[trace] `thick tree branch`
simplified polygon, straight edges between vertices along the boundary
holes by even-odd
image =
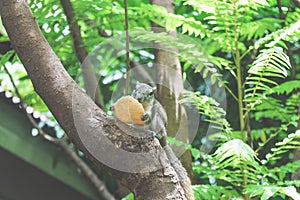
[[[73,39],[73,43],[76,56],[80,63],[81,64],[82,72],[85,84],[86,89],[88,94],[93,98],[95,102],[99,107],[104,108],[104,105],[98,82],[94,73],[92,69],[91,64],[88,59],[88,53],[84,45],[81,35],[80,28],[77,21],[75,20],[75,16],[73,8],[71,2],[68,0],[60,0],[62,6],[65,14],[67,18],[68,23],[70,27],[70,31]]]
[[[73,142],[96,166],[104,168],[109,171],[127,187],[134,192],[136,199],[167,199],[176,196],[181,196],[182,189],[174,170],[161,147],[156,139],[151,140],[139,137],[134,137],[125,133],[116,124],[115,120],[111,118],[98,107],[82,90],[72,79],[68,74],[42,34],[28,5],[26,0],[0,0],[0,11],[3,23],[7,31],[13,47],[17,53],[25,68],[37,92],[45,102],[48,107],[66,133]],[[128,170],[141,166],[140,170],[133,173],[119,171],[110,167],[116,162],[120,167],[124,167]],[[125,154],[113,154],[109,149],[113,149],[116,152],[125,152]],[[133,154],[135,158],[125,157],[129,152]],[[103,163],[98,160],[105,158],[110,162]]]

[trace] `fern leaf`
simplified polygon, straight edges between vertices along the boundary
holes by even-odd
[[[214,154],[214,158],[218,161],[217,166],[220,167],[224,168],[229,167],[239,167],[245,163],[243,162],[245,162],[251,166],[256,167],[257,167],[256,157],[254,152],[253,149],[241,140],[239,139],[235,139],[228,141],[218,148]]]
[[[285,18],[285,23],[289,25],[294,23],[298,21],[300,18],[300,8],[296,8],[295,11],[296,12],[291,12],[287,13],[286,20]]]
[[[221,132],[223,132],[227,134],[229,134],[232,130],[229,123],[228,122],[225,117],[226,115],[226,111],[222,109],[224,108],[219,107],[219,103],[214,100],[213,98],[203,95],[202,95],[198,92],[192,92],[186,91],[183,93],[183,97],[180,101],[180,103],[190,103],[194,104],[199,111],[199,113],[209,117],[211,119],[206,119],[207,122],[212,123],[213,127]]]
[[[285,107],[282,105],[281,101],[278,100],[272,97],[267,97],[269,98],[264,99],[264,101],[260,104],[255,107],[255,112],[253,113],[253,117],[254,117],[256,121],[258,121],[264,118],[272,119],[276,120],[280,120],[282,122],[286,122],[290,121],[290,117],[287,116],[287,112]]]
[[[268,48],[270,48],[274,47],[279,44],[283,47],[287,48],[284,42],[282,41],[296,42],[300,36],[300,20],[298,19],[297,21],[291,24],[285,28],[284,29],[280,29],[270,34],[265,36],[265,37],[260,39],[255,43],[254,48],[257,49],[264,45]]]
[[[272,152],[267,154],[266,156],[266,160],[263,160],[262,162],[263,164],[267,164],[268,162],[277,160],[281,158],[280,155],[294,149],[300,148],[300,143],[298,139],[300,138],[300,130],[295,131],[297,132],[288,135],[288,137],[279,142],[278,141],[275,145],[276,147],[271,149]]]
[[[289,94],[296,89],[299,89],[300,87],[300,81],[298,80],[291,80],[293,81],[288,81],[281,84],[272,88],[272,92],[273,92],[280,95],[281,94]]]
[[[259,181],[258,175],[261,171],[261,167],[257,160],[258,160],[252,148],[240,139],[233,139],[223,144],[217,149],[213,155],[214,160],[216,161],[215,166],[220,171],[226,174],[219,176],[219,180],[220,179],[227,181],[236,185],[241,185],[243,178],[247,177],[248,183],[255,183]]]
[[[287,113],[287,114],[291,116],[290,118],[295,119],[299,118],[299,114],[298,111],[300,108],[300,92],[293,94],[292,96],[287,99],[286,104],[286,108],[285,106]]]
[[[288,71],[291,67],[288,56],[283,52],[281,48],[273,48],[271,49],[262,50],[258,57],[254,62],[252,67],[247,72],[251,75],[246,78],[246,84],[249,88],[246,89],[246,93],[244,101],[247,102],[247,109],[250,110],[254,108],[257,104],[261,103],[261,100],[266,97],[264,93],[270,93],[272,85],[277,85],[275,81],[271,80],[270,81],[270,77],[279,77],[283,78],[288,75]]]
[[[186,0],[184,4],[182,5],[187,5],[191,6],[200,13],[202,12],[211,13],[215,13],[215,1],[209,0],[204,0],[200,2],[201,1],[195,0]]]
[[[246,22],[248,23],[243,23],[241,27],[241,31],[242,35],[241,34],[242,39],[248,39],[246,40],[256,39],[260,38],[265,35],[267,31],[273,32],[276,31],[277,28],[280,27],[280,22],[281,24],[282,20],[280,20],[272,18],[264,18],[254,21]],[[251,27],[250,29],[248,28]]]
[[[218,81],[219,86],[220,85],[224,84],[220,77],[223,76],[219,73],[218,73],[215,67],[211,62],[218,62],[214,57],[214,59],[206,53],[201,44],[197,43],[196,41],[192,39],[187,36],[181,35],[177,35],[177,38],[172,37],[165,32],[157,33],[143,29],[139,28],[131,31],[132,36],[134,37],[137,42],[145,42],[149,43],[149,41],[154,41],[162,44],[171,49],[175,49],[179,51],[176,56],[177,56],[182,60],[188,63],[184,66],[187,67],[193,65],[195,66],[195,72],[199,72],[206,69],[208,74],[209,73],[211,81],[214,82]]]

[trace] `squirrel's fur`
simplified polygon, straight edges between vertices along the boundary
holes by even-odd
[[[132,92],[131,96],[139,101],[142,105],[145,111],[144,115],[141,118],[141,120],[146,121],[149,126],[149,130],[153,135],[159,139],[162,146],[164,147],[166,144],[166,140],[167,134],[166,130],[167,120],[167,115],[164,109],[157,99],[155,99],[154,95],[156,88],[143,83],[137,83],[136,86],[135,90]]]

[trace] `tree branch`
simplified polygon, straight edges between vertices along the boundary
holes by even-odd
[[[73,8],[71,2],[68,0],[60,0],[62,6],[65,14],[67,18],[68,23],[70,27],[70,31],[73,39],[74,51],[75,49],[76,56],[80,63],[81,64],[82,72],[87,92],[94,100],[97,105],[103,109],[104,105],[101,93],[100,87],[99,87],[97,79],[91,67],[91,63],[88,59],[88,54],[83,42],[81,35],[80,28],[77,21],[75,20],[75,16]]]
[[[44,101],[58,122],[72,141],[96,166],[101,167],[111,172],[117,179],[134,193],[136,199],[150,200],[151,199],[167,199],[171,196],[181,196],[182,188],[174,171],[165,153],[155,138],[151,140],[147,138],[136,137],[127,134],[117,126],[116,122],[100,109],[82,90],[72,79],[68,74],[42,34],[28,5],[26,0],[0,0],[0,11],[3,23],[13,46],[24,66],[32,82],[35,89]],[[115,162],[120,167],[125,167],[127,171],[119,171],[110,166],[114,166]],[[141,166],[140,171],[129,171]],[[108,159],[106,163],[101,162],[104,158]]]

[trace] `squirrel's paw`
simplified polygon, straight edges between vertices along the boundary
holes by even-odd
[[[147,130],[146,132],[147,136],[154,138],[154,137],[158,139],[158,140],[162,139],[162,135],[150,130]]]
[[[114,111],[114,105],[113,104],[111,105],[110,106],[109,110],[112,111]]]
[[[150,117],[148,113],[146,113],[142,115],[141,120],[144,121],[148,120]]]

